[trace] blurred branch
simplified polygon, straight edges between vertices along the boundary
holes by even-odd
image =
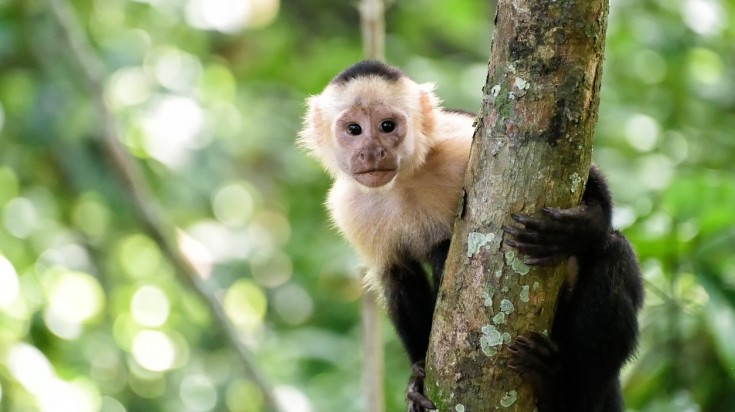
[[[382,0],[362,0],[359,6],[360,14],[364,56],[370,59],[384,59],[385,51],[385,27],[384,14],[385,8]]]
[[[384,412],[384,398],[383,383],[384,370],[383,366],[384,358],[379,307],[376,300],[375,292],[371,289],[365,289],[362,298],[362,322],[364,357],[363,378],[363,395],[366,412]],[[384,5],[382,0],[362,0],[359,6],[362,32],[364,56],[370,59],[384,59],[385,39]]]
[[[74,11],[66,0],[48,0],[52,16],[61,29],[60,46],[67,50],[85,83],[99,117],[102,128],[102,143],[113,171],[121,181],[124,189],[131,201],[145,231],[157,244],[171,263],[182,282],[190,287],[202,300],[208,308],[217,326],[227,339],[242,363],[246,372],[263,393],[266,409],[270,411],[281,411],[271,387],[256,367],[252,354],[240,339],[239,332],[228,319],[223,307],[192,265],[180,251],[176,241],[173,225],[165,219],[163,214],[151,195],[139,170],[131,157],[121,146],[115,119],[104,98],[104,84],[105,72],[104,65],[89,43]]]

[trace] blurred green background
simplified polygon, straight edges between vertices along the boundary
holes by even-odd
[[[82,36],[87,37],[104,64],[103,98],[113,112],[120,143],[134,157],[157,208],[176,227],[181,251],[191,260],[237,330],[288,412],[362,411],[358,261],[330,226],[322,202],[330,182],[318,165],[294,146],[306,95],[317,93],[341,69],[362,57],[357,1],[290,0],[76,0],[65,4],[73,6]],[[235,356],[203,302],[181,279],[156,240],[144,228],[102,145],[103,124],[75,57],[45,0],[0,1],[0,411],[262,411],[264,397]],[[642,338],[637,358],[623,371],[628,408],[637,411],[734,411],[735,403],[735,0],[612,0],[595,157],[608,176],[616,201],[615,220],[636,246],[647,282],[647,304],[641,316]],[[387,58],[418,81],[434,81],[447,106],[478,111],[486,70],[494,9],[492,2],[401,0],[393,2],[387,14]],[[401,411],[410,366],[390,326],[385,321],[387,411]]]

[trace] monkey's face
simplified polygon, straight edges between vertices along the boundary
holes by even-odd
[[[334,125],[334,134],[337,145],[337,161],[341,170],[349,175],[362,185],[371,188],[381,187],[391,182],[398,175],[400,163],[400,148],[406,136],[407,130],[407,123],[406,116],[393,109],[383,106],[367,106],[358,105],[347,110],[340,115]]]

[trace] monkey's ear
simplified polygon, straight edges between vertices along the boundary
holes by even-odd
[[[298,144],[305,149],[312,155],[318,158],[321,158],[320,148],[324,148],[323,141],[326,137],[324,133],[328,133],[328,129],[326,129],[326,121],[320,108],[320,95],[307,98],[307,108],[303,123],[302,129],[299,134]]]
[[[432,83],[424,83],[419,85],[421,92],[421,96],[420,100],[421,104],[421,112],[422,120],[421,125],[422,133],[426,136],[433,136],[436,121],[434,112],[440,103],[439,99],[434,93],[435,85]]]

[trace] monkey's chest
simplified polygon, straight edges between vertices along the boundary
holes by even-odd
[[[333,189],[328,202],[333,219],[345,237],[361,256],[365,264],[371,267],[380,267],[392,263],[398,259],[408,257],[421,261],[427,258],[433,246],[450,236],[454,218],[452,202],[439,202],[427,193],[400,193],[390,192],[386,193],[342,192]]]

